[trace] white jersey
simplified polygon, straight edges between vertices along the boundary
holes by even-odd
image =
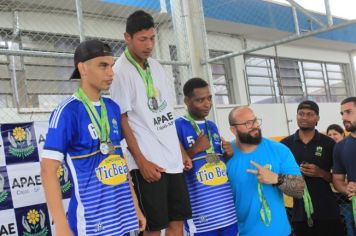
[[[165,169],[167,173],[182,173],[183,169],[183,165],[179,142],[176,131],[173,113],[173,91],[168,79],[162,66],[156,60],[149,58],[148,61],[152,76],[155,94],[158,104],[158,108],[154,110],[149,108],[146,87],[135,66],[130,63],[123,53],[113,67],[115,73],[113,82],[110,89],[111,98],[120,105],[122,115],[127,112],[129,124],[136,138],[138,145],[146,159],[156,164]],[[127,152],[128,169],[138,169],[137,165],[130,152]]]

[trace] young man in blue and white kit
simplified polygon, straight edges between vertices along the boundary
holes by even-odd
[[[179,139],[193,162],[193,168],[189,171],[184,172],[187,183],[192,207],[193,218],[185,221],[185,227],[186,231],[195,236],[236,236],[238,232],[236,215],[234,206],[232,190],[228,181],[224,157],[231,157],[233,153],[230,143],[221,138],[216,125],[211,121],[206,119],[212,106],[212,96],[207,82],[200,78],[194,78],[187,81],[183,88],[184,96],[184,101],[187,107],[187,113],[175,121]]]
[[[132,231],[145,227],[145,220],[137,204],[137,200],[131,184],[125,160],[120,145],[122,138],[120,111],[119,106],[110,99],[101,96],[101,91],[106,90],[110,87],[113,79],[113,72],[112,67],[114,63],[111,49],[108,45],[96,40],[82,42],[76,49],[74,59],[76,69],[70,78],[80,78],[80,86],[73,96],[64,101],[55,109],[50,118],[48,131],[42,155],[41,172],[42,180],[49,209],[53,217],[57,236],[67,236],[78,235],[82,236],[97,235],[128,235]],[[63,161],[70,171],[71,179],[74,186],[72,193],[68,211],[68,221],[62,202],[60,185],[56,175],[57,169]]]
[[[229,117],[230,128],[236,139],[231,142],[234,151],[234,155],[227,163],[227,171],[234,195],[235,205],[238,218],[239,232],[239,236],[286,236],[290,235],[291,231],[283,201],[283,193],[296,198],[302,198],[304,187],[304,181],[297,164],[290,150],[282,144],[262,137],[260,128],[262,120],[257,118],[251,108],[247,107],[238,107],[231,110]]]

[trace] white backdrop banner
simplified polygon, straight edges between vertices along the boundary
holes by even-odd
[[[0,236],[10,235],[37,236],[49,236],[54,235],[53,230],[53,224],[48,211],[42,185],[40,174],[40,155],[45,141],[48,124],[47,122],[4,124],[0,124],[0,129],[1,133],[0,140]],[[62,165],[57,172],[57,176],[60,180],[64,205],[68,207],[68,201],[71,192],[72,186],[67,168]]]

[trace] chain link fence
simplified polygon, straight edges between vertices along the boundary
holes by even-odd
[[[293,10],[290,6],[272,4],[268,1],[256,0],[201,0],[206,29],[198,24],[191,30],[201,35],[196,45],[203,45],[210,55],[205,58],[189,45],[188,21],[200,16],[199,9],[190,9],[184,6],[191,0],[148,0],[142,1],[110,0],[0,0],[0,123],[39,121],[47,121],[51,111],[62,100],[73,93],[78,86],[78,81],[68,80],[73,70],[73,52],[81,40],[96,38],[106,42],[113,48],[116,56],[120,56],[125,46],[123,35],[125,28],[126,18],[135,10],[142,9],[152,14],[155,20],[157,33],[156,44],[153,56],[162,62],[175,87],[177,104],[182,104],[182,84],[190,77],[195,75],[191,62],[195,60],[199,63],[232,53],[236,54],[218,60],[209,62],[210,70],[207,69],[206,64],[200,65],[212,78],[216,104],[282,103],[282,99],[297,102],[303,99],[313,97],[316,101],[329,102],[338,101],[350,94],[350,85],[346,78],[352,76],[346,60],[332,61],[334,54],[326,43],[320,50],[304,48],[298,51],[297,59],[293,57],[291,49],[314,41],[310,38],[294,41],[282,40],[323,28],[300,10],[296,12],[300,24],[297,31],[293,16]],[[335,49],[347,53],[356,42],[352,33],[354,26],[344,34],[350,38],[348,47],[335,43]],[[321,31],[316,35],[320,38],[336,37],[338,29],[330,28],[329,32]],[[328,59],[318,60],[308,55],[310,51]],[[334,25],[348,23],[344,19],[334,19]],[[327,23],[326,16],[313,14],[318,18]],[[343,198],[338,197],[341,207],[345,202]]]
[[[182,104],[182,84],[189,78],[204,73],[207,80],[213,83],[216,104],[280,103],[284,100],[288,102],[297,102],[306,98],[312,98],[320,102],[337,102],[352,92],[353,88],[346,79],[350,76],[350,70],[344,61],[333,60],[332,53],[302,48],[295,59],[291,48],[305,44],[310,39],[290,40],[299,34],[312,33],[314,29],[320,31],[317,37],[326,39],[338,37],[336,30],[320,26],[313,18],[327,22],[326,16],[321,14],[306,15],[301,9],[294,10],[287,4],[282,5],[260,0],[201,0],[202,10],[187,0],[152,0],[138,1],[116,0],[10,0],[0,0],[0,110],[0,117],[2,122],[47,120],[50,111],[62,100],[77,88],[79,82],[67,80],[73,69],[72,55],[80,40],[97,38],[110,44],[113,48],[116,56],[122,55],[125,45],[123,36],[126,19],[134,10],[143,9],[152,14],[156,22],[157,40],[153,56],[162,62],[175,87],[177,104]],[[353,36],[349,29],[344,35],[354,43]],[[345,20],[335,18],[334,25],[345,23]],[[320,54],[319,60],[307,55],[311,53]],[[294,23],[297,18],[299,22],[298,28]],[[196,20],[204,14],[202,21]],[[219,60],[213,60],[217,57],[224,57]],[[195,71],[198,66],[201,72]],[[324,49],[331,50],[327,45]],[[347,51],[348,47],[341,50]]]
[[[103,1],[87,0],[83,1],[67,0],[15,0],[11,1],[5,0],[0,0],[0,51],[0,77],[0,117],[1,123],[47,120],[52,109],[62,100],[73,93],[78,86],[78,81],[68,80],[74,68],[72,58],[75,49],[82,39],[91,39],[96,38],[106,42],[112,47],[116,57],[120,56],[125,46],[123,34],[125,30],[126,18],[137,9],[142,9],[152,14],[155,20],[157,32],[156,45],[153,57],[158,58],[164,65],[168,73],[176,86],[177,91],[180,91],[180,67],[188,67],[178,63],[177,51],[175,46],[177,38],[184,43],[184,34],[175,36],[169,6],[161,6],[159,1],[138,1],[130,5],[125,1]],[[177,92],[177,97],[181,96]]]

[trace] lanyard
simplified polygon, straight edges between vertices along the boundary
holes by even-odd
[[[212,139],[212,138],[209,125],[207,121],[205,119],[205,125],[207,130],[209,142],[210,142],[210,146],[206,151],[206,153],[210,153],[211,154],[215,153],[213,144]],[[186,114],[184,116],[190,123],[193,127],[198,137],[201,131],[199,127],[189,113],[190,112],[186,112]]]
[[[353,213],[354,223],[354,227],[356,227],[356,195],[352,196],[352,203]]]
[[[78,89],[75,94],[82,102],[85,108],[94,127],[100,138],[100,142],[108,142],[109,140],[108,134],[110,133],[110,128],[107,113],[106,106],[101,96],[100,98],[101,112],[101,116],[99,116],[98,112],[92,103],[81,88],[78,88]],[[97,123],[100,122],[100,124]]]
[[[258,194],[261,205],[261,208],[259,212],[260,214],[261,219],[264,225],[268,227],[270,225],[271,219],[271,211],[269,207],[265,196],[262,190],[262,184],[260,183],[258,183]]]
[[[314,212],[313,203],[312,203],[310,195],[306,183],[304,187],[304,192],[303,196],[304,206],[307,217],[307,222],[309,227],[312,227],[313,225],[313,221],[311,217],[311,216]]]
[[[148,65],[147,61],[144,63],[147,63],[147,66],[145,70],[137,63],[131,55],[127,47],[124,52],[127,59],[129,60],[132,65],[134,65],[143,81],[145,85],[146,89],[147,96],[148,98],[152,98],[155,97],[154,94],[154,90],[153,81],[151,73],[150,68]]]

